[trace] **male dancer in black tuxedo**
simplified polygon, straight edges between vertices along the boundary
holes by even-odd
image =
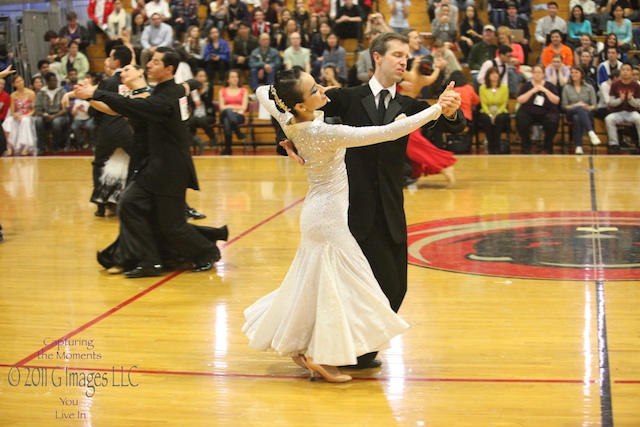
[[[382,290],[388,298],[392,309],[397,312],[407,291],[407,240],[406,221],[403,203],[404,168],[408,135],[393,142],[348,149],[345,158],[349,183],[349,227],[369,262]],[[374,75],[368,85],[327,91],[327,95],[331,101],[324,108],[325,116],[339,116],[344,124],[355,126],[369,126],[390,123],[400,114],[412,115],[429,107],[428,103],[398,94],[395,85],[400,82],[405,71],[409,54],[408,37],[394,33],[384,33],[377,37],[370,46]],[[448,86],[439,98],[447,101],[441,117],[427,125],[449,133],[460,133],[466,126],[466,121],[459,109],[461,97]],[[369,353],[358,358],[358,364],[344,368],[364,368],[379,367],[382,363],[375,359],[377,353]],[[383,91],[384,108],[380,106],[379,99]]]
[[[97,126],[97,139],[93,163],[93,173],[94,191],[91,197],[91,201],[97,204],[96,216],[105,217],[105,206],[99,193],[101,172],[106,162],[117,148],[124,148],[127,152],[133,144],[133,134],[130,126],[124,117],[107,114],[90,107],[89,114],[95,118]],[[121,82],[120,73],[123,67],[131,63],[132,55],[131,50],[125,46],[121,45],[113,48],[109,55],[109,66],[114,72],[113,76],[102,80],[98,86],[100,90],[118,94],[121,89],[125,90]]]
[[[188,107],[184,87],[174,82],[174,74],[181,59],[174,49],[161,47],[156,50],[146,67],[149,79],[158,83],[151,96],[144,99],[133,99],[85,86],[75,87],[77,97],[103,102],[120,115],[149,122],[149,159],[122,194],[119,203],[119,214],[121,222],[121,233],[133,247],[129,247],[140,265],[124,273],[129,278],[161,275],[161,256],[155,236],[158,231],[170,247],[181,257],[194,264],[192,271],[208,271],[220,257],[220,253],[214,242],[219,236],[209,236],[204,227],[198,227],[186,222],[184,210],[186,188],[199,189],[194,166],[190,152],[190,138],[185,122],[188,118]],[[189,84],[200,85],[192,79]],[[222,230],[210,229],[216,232]]]

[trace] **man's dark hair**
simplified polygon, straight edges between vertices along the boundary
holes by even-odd
[[[113,59],[119,61],[119,67],[123,67],[130,64],[132,60],[132,55],[131,50],[127,47],[123,45],[117,45],[112,48]]]
[[[558,4],[554,1],[550,1],[552,2],[547,3],[547,7],[548,7],[553,5],[557,7],[555,8],[558,8]]]
[[[555,30],[550,31],[549,36],[550,36],[556,33],[560,35],[561,39],[563,36],[563,35],[562,31],[561,31],[557,29],[553,29]]]
[[[633,66],[629,63],[623,63],[620,68],[621,71],[623,67],[628,66],[633,72]]]
[[[405,36],[397,33],[385,32],[376,37],[369,47],[372,63],[373,68],[375,71],[375,61],[373,57],[374,52],[378,52],[382,56],[384,56],[388,49],[388,42],[393,40],[397,40],[405,44],[409,44],[409,39]]]
[[[53,39],[59,37],[57,33],[56,32],[52,30],[48,30],[44,35],[44,41],[48,42]]]
[[[57,76],[54,73],[50,72],[48,73],[46,73],[43,77],[47,85],[52,78],[56,78],[57,80]]]
[[[165,67],[173,66],[173,73],[174,75],[180,62],[180,56],[175,49],[167,47],[157,47],[156,52],[163,54],[162,61]]]
[[[614,50],[616,53],[617,54],[619,53],[618,48],[614,46],[608,46],[606,50],[607,55],[608,54],[610,50]]]
[[[77,13],[73,11],[71,11],[67,13],[66,16],[67,21],[71,21],[72,20],[77,19]]]
[[[42,66],[46,64],[48,65],[51,63],[48,60],[44,59],[43,60],[39,60],[37,64],[37,65],[39,71],[42,67]]]

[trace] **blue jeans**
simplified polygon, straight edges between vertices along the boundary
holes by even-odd
[[[231,137],[233,131],[236,131],[237,135],[240,131],[238,125],[245,123],[245,116],[237,113],[226,107],[220,114],[220,120],[223,125],[224,129],[224,135],[227,137]]]
[[[567,111],[566,115],[568,120],[572,121],[572,128],[574,143],[575,147],[583,147],[582,139],[584,135],[593,130],[593,113],[588,111],[581,107],[575,107]]]
[[[259,71],[264,69],[262,68],[250,68],[250,86],[253,91],[257,89],[261,82],[258,76]],[[264,70],[264,78],[262,79],[266,85],[270,85],[274,83],[276,70],[275,67],[272,72],[268,73]]]

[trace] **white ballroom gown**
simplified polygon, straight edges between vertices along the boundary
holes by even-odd
[[[262,351],[273,350],[284,356],[306,354],[312,357],[315,363],[337,366],[356,364],[358,356],[388,348],[390,339],[408,329],[408,324],[393,311],[374,276],[368,262],[348,227],[348,183],[344,157],[346,148],[355,147],[395,140],[439,117],[442,106],[436,105],[415,115],[384,126],[356,127],[324,124],[324,113],[317,111],[315,121],[289,124],[287,120],[290,116],[279,112],[268,96],[268,85],[257,89],[258,99],[279,122],[286,134],[295,144],[301,157],[305,159],[305,167],[310,187],[305,199],[300,218],[301,241],[293,261],[280,287],[257,301],[244,311],[246,322],[242,330],[250,339],[249,346]]]

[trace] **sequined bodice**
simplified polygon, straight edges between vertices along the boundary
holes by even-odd
[[[32,100],[28,96],[23,99],[15,98],[15,111],[20,115],[25,115],[30,113],[32,112],[34,108],[34,104]]]

